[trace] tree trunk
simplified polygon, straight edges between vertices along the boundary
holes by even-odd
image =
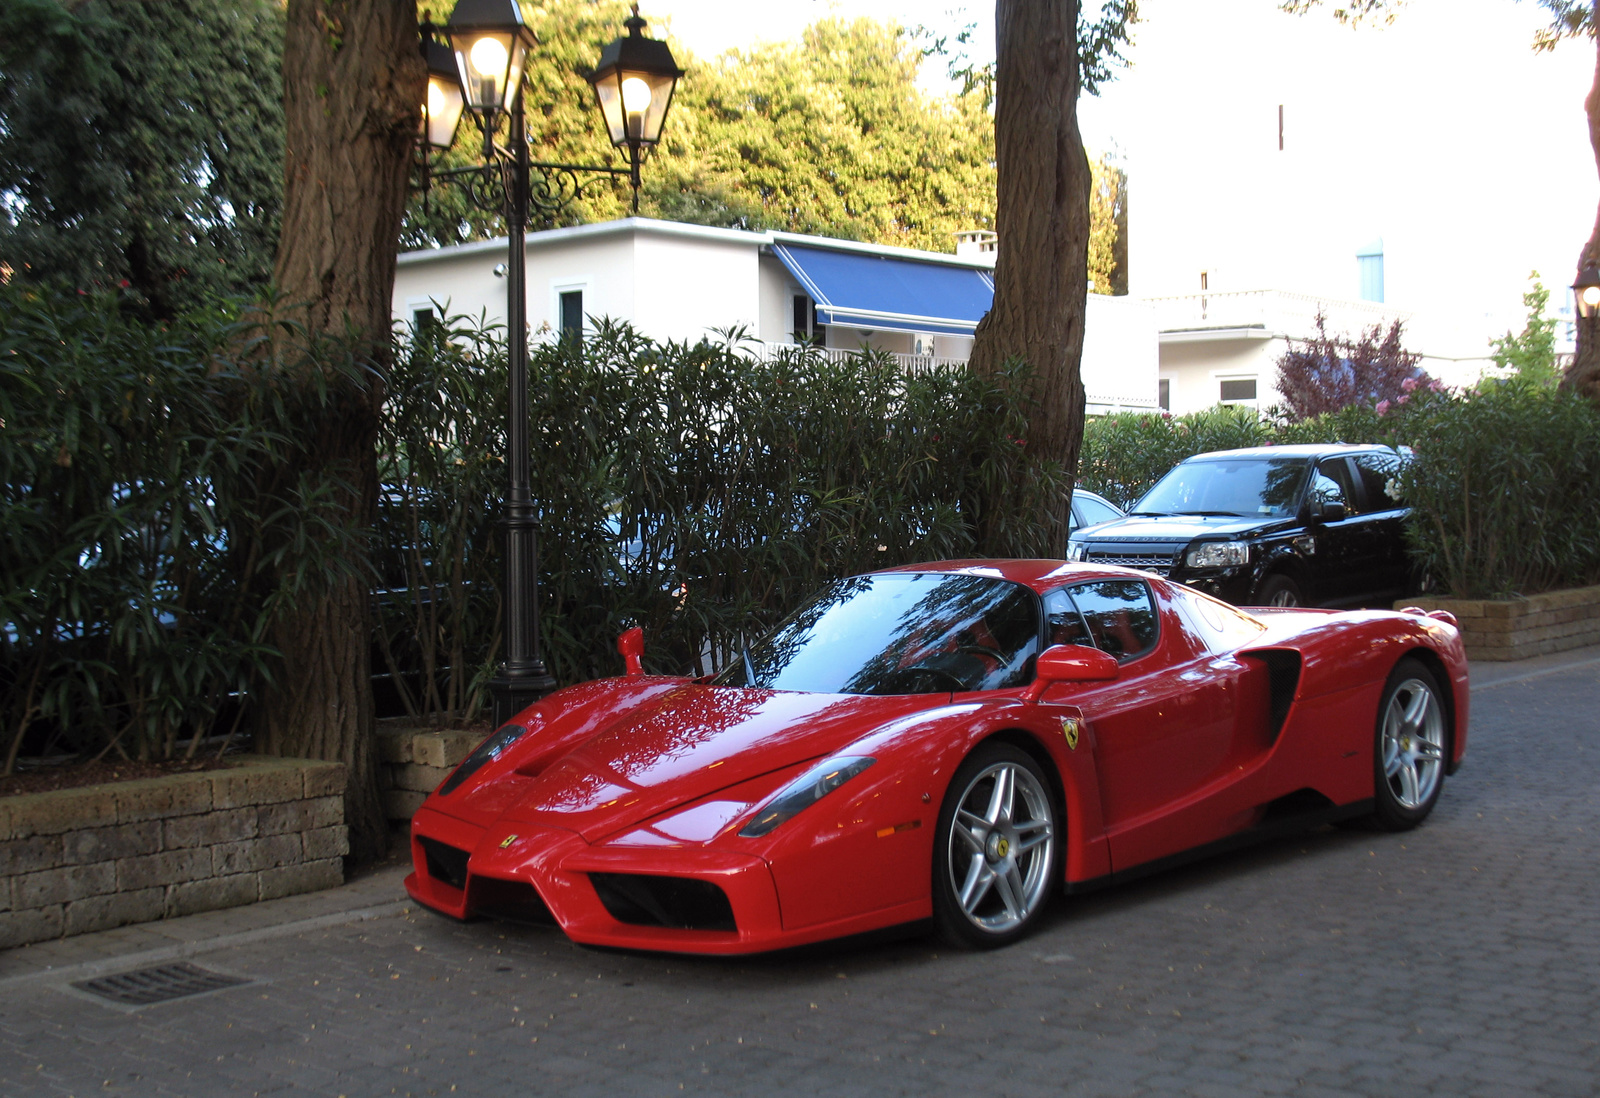
[[[382,376],[389,357],[391,302],[399,231],[407,192],[408,166],[425,86],[414,0],[289,0],[283,73],[286,133],[284,209],[274,277],[288,310],[312,336],[353,340],[355,352]],[[370,674],[371,606],[363,561],[359,574],[293,609],[274,631],[273,641],[285,656],[276,681],[264,690],[259,745],[269,753],[344,762],[350,771],[346,805],[353,859],[362,862],[383,853],[388,837],[378,795]],[[365,527],[374,517],[377,488],[374,445],[381,384],[335,395],[336,414],[299,461],[335,472],[351,486],[343,507],[350,523]]]
[[[1059,460],[1069,473],[1075,472],[1083,427],[1085,395],[1080,375],[1086,305],[1091,176],[1076,117],[1080,78],[1076,34],[1079,0],[997,0],[996,128],[998,249],[993,307],[977,328],[971,362],[973,369],[991,373],[1016,356],[1034,368],[1037,404],[1029,428],[1029,451],[1043,458]],[[1069,501],[1061,499],[1054,518],[1051,544],[1064,544]]]
[[[1574,361],[1565,374],[1562,385],[1583,394],[1596,404],[1600,404],[1600,318],[1579,318],[1576,327],[1576,343]],[[1585,101],[1589,138],[1600,171],[1600,34],[1594,38],[1596,49],[1596,73],[1591,89]],[[1600,212],[1596,224],[1579,257],[1578,271],[1600,263]],[[1595,0],[1592,27],[1600,27],[1600,0]]]

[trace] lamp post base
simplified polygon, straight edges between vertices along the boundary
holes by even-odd
[[[554,690],[557,684],[553,678],[541,668],[537,673],[507,674],[504,670],[488,683],[493,701],[493,715],[495,727],[503,726],[519,713]]]

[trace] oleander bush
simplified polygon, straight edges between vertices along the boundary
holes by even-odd
[[[271,650],[262,640],[277,608],[346,570],[350,534],[333,509],[336,482],[281,475],[282,455],[316,418],[326,394],[294,386],[292,399],[273,380],[288,364],[275,353],[267,320],[244,321],[222,309],[197,313],[157,326],[124,315],[122,294],[52,293],[0,286],[0,714],[5,773],[9,773],[26,737],[34,755],[95,753],[113,749],[145,760],[193,750],[270,670]]]
[[[361,567],[373,585],[376,684],[392,711],[470,718],[486,702],[484,684],[500,658],[498,511],[503,494],[506,373],[503,330],[459,317],[398,340],[379,421],[377,514],[371,530],[354,529],[341,504],[353,489],[330,475],[286,475],[340,416],[339,399],[365,399],[375,382],[337,342],[314,343],[265,315],[218,308],[151,326],[115,295],[0,287],[0,744],[8,772],[18,754],[170,758],[236,726],[255,688],[275,672],[270,630],[278,610]],[[603,324],[590,340],[536,347],[530,366],[533,495],[540,519],[540,618],[543,655],[559,683],[620,671],[613,640],[629,624],[643,625],[652,669],[707,671],[745,636],[775,622],[828,577],[888,565],[963,555],[1047,552],[1046,502],[1066,490],[1060,468],[1028,456],[1024,369],[990,381],[955,368],[907,377],[886,356],[864,353],[839,362],[802,346],[766,362],[742,353],[739,333],[696,344],[655,344],[627,327]],[[322,390],[282,383],[287,373],[334,379]]]
[[[601,322],[588,340],[539,345],[530,359],[532,485],[540,517],[540,617],[543,658],[560,683],[618,672],[615,636],[634,623],[646,630],[646,666],[665,671],[710,671],[742,637],[773,624],[830,577],[897,564],[967,555],[1049,553],[1045,502],[1065,489],[1061,470],[1026,453],[1026,371],[991,382],[960,368],[906,375],[886,355],[866,352],[837,361],[810,347],[795,347],[763,361],[742,352],[740,332],[692,344],[652,342],[627,326]],[[392,378],[381,460],[385,490],[380,506],[380,645],[397,679],[424,667],[403,688],[407,709],[461,713],[483,704],[482,685],[498,657],[499,554],[489,551],[505,479],[501,458],[505,369],[499,331],[459,316],[412,335]],[[999,522],[977,522],[980,499],[999,507]],[[979,540],[979,525],[995,530],[990,545]]]

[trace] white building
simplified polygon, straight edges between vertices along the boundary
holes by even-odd
[[[1402,318],[1406,348],[1424,355],[1423,368],[1450,384],[1470,384],[1489,363],[1489,339],[1523,326],[1522,294],[1534,269],[1551,290],[1552,314],[1562,315],[1577,256],[1596,215],[1597,184],[1582,103],[1595,68],[1593,43],[1586,39],[1537,55],[1530,48],[1535,30],[1549,19],[1538,5],[1489,0],[1427,0],[1405,5],[1391,25],[1339,26],[1326,5],[1298,18],[1260,0],[1146,0],[1129,69],[1087,111],[1105,113],[1129,172],[1129,290],[1155,304],[1160,332],[1160,372],[1174,413],[1229,400],[1266,407],[1279,399],[1271,384],[1287,337],[1307,337],[1318,306],[1328,314],[1330,332],[1346,335]]]
[[[652,339],[696,341],[723,329],[745,328],[754,353],[809,337],[840,354],[868,345],[892,353],[909,369],[968,359],[974,328],[992,302],[993,234],[965,234],[957,256],[778,232],[759,233],[635,218],[527,234],[527,321],[536,338],[581,328],[595,316],[627,321]],[[1157,342],[1153,310],[1136,299],[1089,295],[1082,374],[1091,413],[1157,406]],[[408,253],[398,257],[393,312],[404,323],[442,309],[504,322],[506,240],[502,239]]]

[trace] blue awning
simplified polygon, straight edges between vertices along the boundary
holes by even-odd
[[[774,243],[771,250],[814,300],[819,323],[873,330],[889,330],[970,336],[993,302],[993,281],[989,271],[905,259]]]

